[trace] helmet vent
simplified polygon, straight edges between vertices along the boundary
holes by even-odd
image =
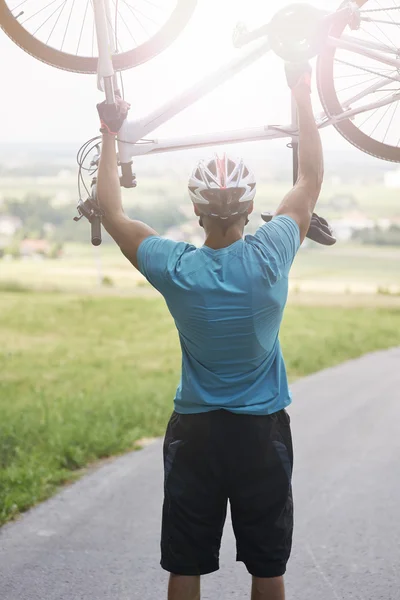
[[[212,160],[207,166],[208,170],[215,176],[217,176],[216,161]]]

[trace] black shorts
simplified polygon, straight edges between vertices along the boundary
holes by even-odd
[[[293,455],[289,416],[284,410],[268,416],[238,415],[222,410],[191,415],[173,414],[168,425],[164,443],[165,495],[164,499],[161,548],[162,555],[161,566],[169,572],[180,575],[203,575],[218,570],[220,545],[229,499],[237,549],[236,560],[244,562],[249,573],[257,577],[276,577],[284,574],[291,550],[293,526],[293,508],[291,484]]]

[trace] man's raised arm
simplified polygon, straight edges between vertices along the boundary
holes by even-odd
[[[104,212],[103,225],[119,246],[122,252],[134,266],[138,269],[137,256],[137,251],[143,240],[150,236],[158,235],[153,229],[141,222],[129,219],[125,214],[123,210],[120,183],[118,169],[115,137],[127,115],[129,105],[117,97],[117,118],[110,118],[110,107],[104,103],[98,105],[99,114],[101,119],[103,137],[97,184],[97,198],[100,206]]]
[[[295,220],[299,226],[301,243],[303,242],[309,229],[313,212],[321,190],[324,172],[323,154],[320,136],[315,120],[312,107],[310,89],[310,73],[307,68],[300,69],[287,65],[287,78],[297,105],[299,129],[299,170],[297,182],[293,188],[286,196],[276,211],[275,216],[286,215]]]

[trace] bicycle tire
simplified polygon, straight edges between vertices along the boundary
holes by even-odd
[[[342,113],[343,109],[338,98],[335,87],[334,72],[334,61],[336,49],[337,48],[326,46],[319,56],[317,63],[317,84],[319,96],[323,107],[328,116],[332,116]],[[367,154],[386,161],[395,162],[400,162],[400,148],[377,141],[360,130],[351,120],[347,120],[334,124],[335,129],[351,144]],[[331,36],[339,38],[347,26],[339,25],[333,27],[330,33]],[[357,4],[360,8],[366,4],[369,0],[357,0]],[[339,9],[348,4],[345,2],[340,5]]]
[[[36,38],[24,28],[12,14],[5,0],[0,0],[0,26],[10,39],[23,50],[35,58],[49,65],[60,69],[79,73],[90,74],[97,74],[98,57],[79,56],[63,52],[45,44]],[[113,63],[115,71],[121,71],[129,69],[144,63],[153,58],[167,48],[179,35],[190,19],[197,5],[197,0],[177,0],[177,5],[168,20],[158,32],[147,41],[133,49],[113,56]]]

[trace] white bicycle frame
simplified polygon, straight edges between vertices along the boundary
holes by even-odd
[[[119,134],[119,155],[121,163],[128,163],[136,156],[179,150],[224,144],[283,138],[297,139],[296,114],[293,110],[291,124],[281,126],[267,125],[255,128],[167,139],[154,139],[138,143],[162,125],[263,56],[272,49],[266,37],[252,42],[249,47],[241,51],[240,55],[178,96],[172,99],[150,114],[138,120],[126,120]],[[386,86],[395,79],[400,81],[400,60],[393,49],[393,58],[387,46],[354,38],[350,35],[344,35],[340,38],[328,37],[328,43],[333,46],[349,50],[353,52],[379,61],[394,68],[390,79],[383,77],[362,92],[351,97],[342,103],[345,108],[342,113],[334,116],[323,113],[315,117],[319,128],[326,127],[368,111],[390,104],[400,98],[400,92],[393,93],[390,97],[369,103],[356,109],[350,109],[351,105],[369,94]],[[109,0],[93,0],[99,55],[98,81],[100,89],[103,81],[107,103],[114,103],[115,76],[112,63],[112,55],[115,51],[112,30]]]

